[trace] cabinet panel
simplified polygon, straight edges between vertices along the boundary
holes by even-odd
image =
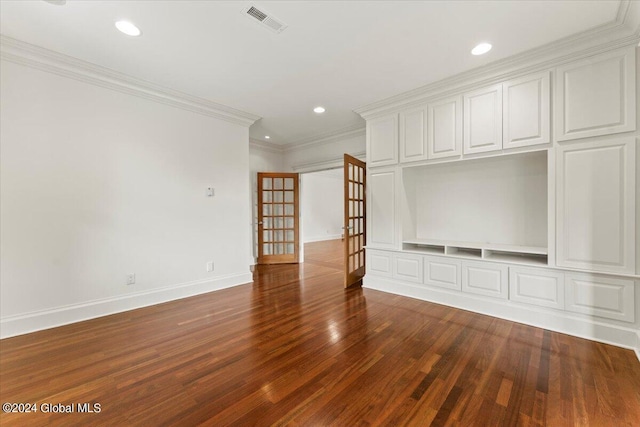
[[[502,141],[502,84],[492,86],[464,94],[464,154],[478,153],[497,150],[501,150],[503,146]]]
[[[622,279],[582,274],[566,273],[565,278],[565,288],[566,311],[588,314],[601,317],[631,322],[635,321],[634,304],[634,281]]]
[[[509,267],[509,274],[510,300],[534,305],[562,309],[564,308],[564,274],[549,270],[515,267]]]
[[[557,225],[557,266],[608,272],[635,273],[635,153],[636,143],[633,137],[618,140],[594,143],[581,143],[557,148]]]
[[[398,157],[398,127],[397,114],[393,114],[388,116],[378,118],[367,121],[367,162],[369,167],[388,165],[397,163]]]
[[[457,290],[461,290],[461,277],[460,273],[461,267],[461,262],[457,260],[451,260],[440,257],[424,257],[424,283],[430,285]]]
[[[469,293],[494,297],[504,299],[508,299],[508,267],[503,265],[483,262],[476,262],[464,261],[461,263],[462,269],[462,291]]]
[[[514,80],[504,83],[503,120],[503,132],[504,139],[503,148],[514,148],[539,144],[550,143],[550,73],[547,72]]]
[[[367,180],[368,192],[368,218],[369,222],[368,235],[368,244],[372,246],[379,246],[393,248],[395,241],[395,204],[395,174],[393,171],[377,172],[369,170]]]
[[[462,138],[463,134],[462,111],[462,98],[459,96],[429,104],[428,109],[428,158],[433,159],[442,158],[462,155]]]
[[[367,273],[378,276],[387,277],[392,277],[392,255],[387,252],[383,252],[367,249],[366,253],[368,258],[366,266],[367,266]]]
[[[427,159],[426,126],[426,106],[406,111],[400,113],[399,117],[400,123],[400,162],[423,160]]]
[[[413,254],[394,254],[393,259],[393,277],[396,279],[418,283],[422,283],[423,279],[423,264],[422,256]]]
[[[556,140],[561,141],[636,130],[635,48],[627,48],[600,55],[558,67],[556,74],[556,87],[555,124]]]

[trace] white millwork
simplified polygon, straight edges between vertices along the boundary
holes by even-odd
[[[369,196],[369,240],[367,244],[368,270],[363,282],[366,287],[413,297],[635,349],[640,358],[640,290],[639,242],[640,220],[640,179],[638,171],[637,90],[636,47],[621,45],[540,62],[539,69],[531,63],[526,72],[511,69],[487,71],[486,78],[470,81],[452,78],[450,86],[440,82],[440,91],[428,92],[421,98],[407,98],[406,105],[396,100],[385,107],[379,103],[370,111],[359,111],[367,121]]]

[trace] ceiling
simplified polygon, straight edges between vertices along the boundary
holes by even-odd
[[[272,144],[295,144],[340,130],[364,126],[364,121],[353,110],[365,105],[616,20],[620,1],[593,1],[561,0],[437,1],[67,1],[65,5],[57,6],[40,0],[26,1],[1,0],[0,5],[0,32],[4,35],[65,54],[163,86],[261,116],[249,131],[251,137],[262,141],[267,134]],[[289,26],[277,35],[241,13],[251,3]],[[114,22],[120,19],[130,20],[141,28],[143,35],[137,38],[125,36],[116,30]],[[472,56],[469,50],[481,41],[490,41],[495,48],[483,56]],[[320,116],[311,110],[318,104],[328,110]]]

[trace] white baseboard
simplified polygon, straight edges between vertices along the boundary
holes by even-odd
[[[337,234],[333,235],[326,235],[322,236],[308,237],[304,239],[304,243],[309,243],[321,241],[331,240],[340,239],[342,238],[342,234]]]
[[[408,284],[389,279],[367,275],[363,281],[363,287],[427,301],[474,312],[570,335],[634,350],[640,362],[640,333],[632,327],[619,326],[573,316],[569,313],[555,312],[546,309],[531,307],[521,304],[515,304],[508,301],[473,296],[468,294],[450,292],[428,287]]]
[[[0,318],[0,338],[6,338],[104,316],[171,301],[235,286],[252,282],[252,273],[239,273],[206,280],[179,284],[157,289],[70,305],[57,308]]]

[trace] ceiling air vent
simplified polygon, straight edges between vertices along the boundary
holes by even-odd
[[[281,22],[271,15],[259,9],[254,6],[249,6],[244,8],[242,12],[244,15],[251,19],[255,22],[256,21],[275,33],[281,33],[288,26]]]

